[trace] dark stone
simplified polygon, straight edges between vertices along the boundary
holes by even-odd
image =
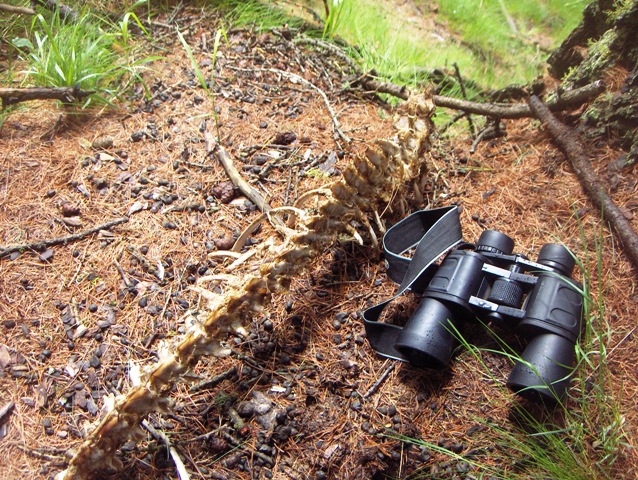
[[[101,363],[100,359],[97,355],[93,355],[91,358],[89,363],[91,367],[98,369],[101,365]]]
[[[144,131],[135,131],[130,137],[132,142],[137,142],[141,141],[145,138],[146,134]]]
[[[11,329],[15,327],[16,326],[16,322],[13,320],[5,320],[2,322],[4,327],[7,329]]]
[[[278,132],[274,139],[272,144],[285,146],[293,143],[297,140],[297,136],[294,132],[290,131],[288,132]]]

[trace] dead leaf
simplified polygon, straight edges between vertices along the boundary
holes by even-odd
[[[75,216],[76,217],[66,217],[62,219],[65,224],[69,226],[75,227],[79,227],[83,225],[83,224],[79,217]]]
[[[128,214],[129,216],[142,210],[144,210],[148,209],[148,203],[146,202],[136,201],[129,209]]]

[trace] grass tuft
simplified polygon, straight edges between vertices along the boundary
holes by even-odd
[[[14,38],[12,44],[20,53],[20,57],[28,66],[21,72],[24,76],[23,85],[51,87],[76,87],[97,92],[86,99],[83,108],[92,104],[111,103],[127,87],[129,78],[139,79],[139,72],[145,64],[157,57],[148,57],[136,61],[131,54],[129,23],[133,21],[143,27],[133,12],[127,12],[118,24],[109,23],[89,13],[82,13],[77,22],[63,22],[56,11],[48,18],[41,14],[36,15],[32,22],[30,36]]]

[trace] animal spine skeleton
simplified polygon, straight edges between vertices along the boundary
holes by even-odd
[[[364,157],[357,158],[345,171],[342,179],[320,190],[303,195],[294,206],[275,209],[263,215],[281,235],[283,240],[270,239],[252,248],[250,258],[239,265],[232,275],[225,275],[225,293],[217,296],[202,288],[198,289],[208,301],[207,310],[200,322],[194,321],[186,336],[168,353],[127,393],[116,398],[110,410],[82,444],[65,471],[58,473],[57,480],[94,478],[94,472],[107,468],[122,467],[114,454],[122,444],[140,434],[140,424],[149,413],[169,410],[169,394],[174,386],[205,354],[222,355],[227,353],[222,343],[229,333],[244,333],[254,314],[264,308],[272,294],[285,291],[294,277],[341,234],[349,234],[361,241],[360,235],[352,225],[355,221],[365,225],[374,242],[376,238],[368,217],[379,219],[377,212],[387,207],[395,197],[401,202],[406,185],[416,184],[423,171],[423,156],[431,130],[431,116],[434,106],[430,98],[423,95],[413,95],[399,110],[393,124],[397,134],[391,139],[378,141],[376,147],[368,149]],[[303,204],[310,198],[318,198],[315,215],[303,209]],[[279,216],[283,211],[296,220],[294,224],[285,225]]]

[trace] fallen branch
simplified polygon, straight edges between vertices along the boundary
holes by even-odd
[[[504,119],[516,119],[535,116],[528,104],[501,105],[475,102],[438,95],[433,95],[433,100],[436,106],[459,110],[468,113]],[[552,111],[559,111],[579,106],[602,93],[605,89],[603,81],[598,81],[591,84],[556,95],[547,102],[547,107]],[[367,90],[379,93],[386,93],[405,100],[409,98],[410,92],[405,86],[401,86],[387,82],[381,82],[366,76],[358,82]]]
[[[17,14],[34,15],[37,13],[33,9],[25,7],[11,5],[5,4],[0,4],[0,10],[8,13]]]
[[[215,153],[232,183],[251,201],[263,212],[269,212],[272,208],[261,194],[244,179],[234,165],[231,157],[225,149],[215,141],[210,133],[205,132],[205,138],[206,154],[209,155]]]
[[[65,87],[47,88],[44,87],[40,88],[0,88],[0,98],[2,101],[2,107],[4,107],[22,102],[36,100],[59,100],[66,103],[73,103],[92,95],[96,91],[91,91],[83,90],[77,87]]]
[[[590,199],[597,209],[601,211],[604,219],[609,222],[622,242],[624,247],[634,266],[638,269],[638,235],[634,231],[631,224],[616,205],[597,176],[589,159],[585,148],[580,140],[575,136],[571,130],[555,118],[547,106],[537,96],[532,96],[529,101],[529,106],[537,118],[546,126],[558,145],[570,162],[582,186]]]
[[[501,105],[479,103],[442,96],[434,95],[433,100],[436,106],[450,108],[476,114],[504,119],[515,119],[535,116],[529,105],[525,104]],[[604,91],[605,87],[602,81],[598,81],[580,88],[565,92],[548,101],[546,106],[552,111],[559,111],[577,107],[597,96]]]
[[[129,218],[127,217],[122,217],[120,218],[78,233],[54,239],[10,246],[4,248],[0,248],[0,259],[15,252],[21,252],[29,250],[34,251],[41,251],[53,246],[60,245],[66,245],[72,242],[83,239],[86,237],[98,232],[101,230],[107,230],[117,225],[128,222]]]

